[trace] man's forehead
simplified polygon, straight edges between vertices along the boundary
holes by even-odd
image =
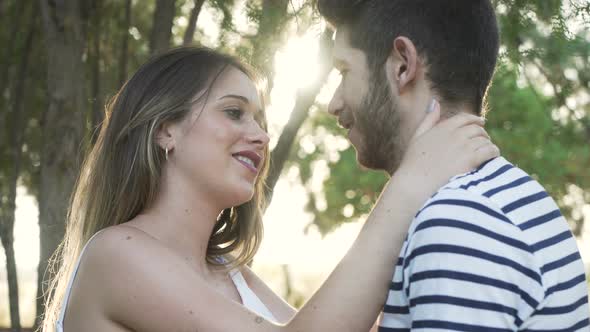
[[[352,47],[350,43],[349,33],[347,29],[341,28],[336,31],[335,35],[333,52],[333,56],[334,66],[338,68],[352,64],[360,61],[364,63],[365,59],[365,55],[363,51],[357,48]]]

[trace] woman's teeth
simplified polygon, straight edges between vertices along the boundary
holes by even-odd
[[[235,156],[235,158],[246,163],[252,167],[252,168],[256,168],[254,162],[250,159],[246,157],[242,156],[237,155],[239,156]]]

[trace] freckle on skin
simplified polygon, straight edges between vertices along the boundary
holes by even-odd
[[[126,239],[128,240],[132,238],[131,236],[127,236]]]
[[[189,314],[192,315],[195,313],[191,310],[189,310]]]

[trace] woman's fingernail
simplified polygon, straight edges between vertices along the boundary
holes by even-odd
[[[430,103],[426,110],[426,113],[430,113],[434,111],[435,106],[436,102],[437,101],[433,98]]]

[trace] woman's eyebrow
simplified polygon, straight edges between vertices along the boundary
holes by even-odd
[[[247,97],[239,95],[231,94],[227,94],[229,95],[225,95],[217,99],[220,100],[230,98],[232,98],[240,100],[247,104],[250,104],[250,100]],[[256,113],[262,113],[262,110],[260,109],[256,109]]]
[[[245,97],[240,95],[229,94],[224,96],[223,96],[218,99],[219,100],[223,99],[230,98],[238,99],[246,103],[250,103],[250,101],[249,99]]]

